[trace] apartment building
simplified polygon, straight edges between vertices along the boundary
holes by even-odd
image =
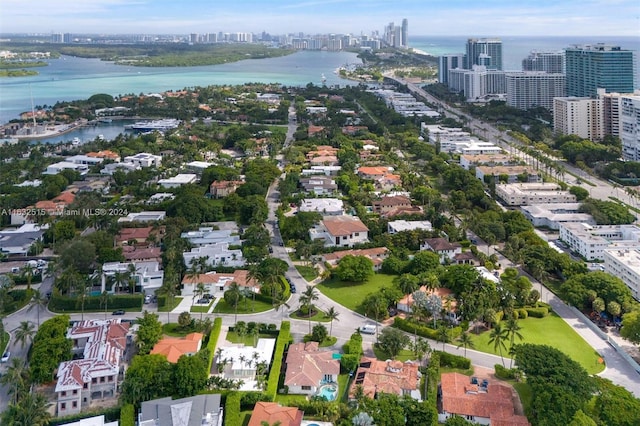
[[[559,135],[577,135],[583,138],[596,141],[602,139],[604,135],[603,102],[602,99],[580,97],[559,97],[553,99],[554,132]]]
[[[502,184],[496,185],[495,192],[497,197],[501,199],[506,205],[513,206],[518,206],[538,204],[563,203],[571,203],[576,202],[576,197],[568,191],[560,189],[560,186],[554,183],[536,182],[538,183],[522,183]]]
[[[605,249],[617,249],[622,250],[637,247],[640,243],[640,227],[633,225],[606,225],[594,226],[582,223],[566,223],[559,226],[559,238],[567,244],[571,250],[575,252],[588,261],[603,260]]]

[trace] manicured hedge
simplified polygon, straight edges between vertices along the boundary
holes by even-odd
[[[515,369],[510,369],[506,368],[500,364],[496,364],[495,366],[494,364],[495,374],[497,378],[506,380],[515,379]]]
[[[19,289],[7,292],[8,297],[5,298],[5,302],[0,310],[0,314],[4,314],[7,315],[21,309],[28,304],[31,299],[33,295],[34,290],[32,289],[28,291],[26,290]]]
[[[119,309],[142,310],[144,297],[142,294],[136,294],[134,295],[111,295],[107,303],[107,310],[110,311]],[[81,305],[77,297],[61,296],[54,293],[49,302],[49,310],[56,312],[77,312],[81,310]],[[84,302],[84,311],[89,312],[93,311],[98,313],[105,310],[104,304],[101,304],[101,296],[87,296]]]
[[[280,333],[277,339],[274,351],[272,364],[270,368],[266,391],[266,395],[273,401],[276,397],[280,373],[283,360],[285,347],[289,344],[291,338],[290,333],[290,321],[283,321],[281,325]]]
[[[232,392],[227,394],[224,411],[224,426],[242,426],[243,420],[240,414],[241,410],[241,394],[238,392]]]
[[[525,319],[528,317],[528,313],[526,309],[522,308],[517,310],[518,315],[518,319]]]
[[[358,332],[351,334],[350,340],[346,342],[343,346],[343,351],[345,354],[362,355],[363,351],[362,347],[362,343],[363,339],[361,334]]]
[[[395,316],[393,326],[402,330],[410,333],[414,333],[422,337],[428,338],[434,340],[438,340],[438,331],[428,327],[422,324],[417,324],[408,320]],[[459,326],[449,329],[450,339],[454,339],[458,337],[462,332],[462,328]]]
[[[445,352],[435,351],[439,356],[439,362],[440,366],[450,367],[455,368],[468,370],[471,366],[471,360],[462,356],[452,354]]]
[[[207,371],[211,372],[212,367],[215,354],[216,344],[217,346],[217,341],[221,332],[222,322],[222,318],[218,317],[214,319],[212,330],[209,335],[209,339],[207,344],[207,348],[209,351],[209,361],[208,359],[209,370]]]
[[[431,404],[435,405],[437,401],[437,396],[438,388],[440,377],[440,356],[441,352],[437,352],[437,351],[432,353],[430,357],[429,364],[426,375],[427,385],[427,391],[426,400]]]
[[[120,414],[120,421],[119,426],[135,426],[135,410],[133,404],[126,404],[122,406]]]
[[[546,307],[536,307],[538,308],[527,307],[525,309],[528,315],[528,316],[536,318],[542,318],[548,315],[549,311],[550,310]]]
[[[260,401],[271,401],[267,395],[261,392],[254,392],[248,391],[250,392],[242,392],[241,395],[241,402],[240,402],[242,410],[246,410],[253,409],[256,403]]]

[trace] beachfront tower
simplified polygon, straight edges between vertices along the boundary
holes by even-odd
[[[567,92],[568,96],[585,97],[596,97],[598,88],[604,88],[607,92],[632,93],[634,88],[634,52],[630,50],[625,50],[620,47],[600,43],[593,45],[575,45],[565,49],[566,63],[566,72]]]
[[[503,70],[502,43],[500,39],[488,39],[490,38],[474,39],[470,38],[467,42],[466,51],[466,60],[465,69],[472,69],[474,64],[486,67],[487,70]]]

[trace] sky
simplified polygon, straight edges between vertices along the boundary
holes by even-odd
[[[431,35],[435,36],[458,35],[481,36],[640,36],[640,1],[635,0],[390,0],[125,0],[0,0],[0,33],[49,33],[53,32],[99,34],[179,34],[221,32],[245,32],[279,34],[302,32],[307,34],[332,33],[370,34],[374,31],[381,31],[390,22],[401,23],[403,18],[409,18],[409,35]]]

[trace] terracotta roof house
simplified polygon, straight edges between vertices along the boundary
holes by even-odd
[[[421,251],[425,250],[429,250],[437,253],[440,257],[441,263],[445,263],[453,261],[456,255],[462,253],[462,246],[458,243],[451,243],[445,238],[440,237],[436,238],[429,238],[424,240],[420,247]]]
[[[335,387],[340,370],[340,365],[338,360],[334,359],[332,351],[319,351],[319,346],[318,342],[311,342],[305,343],[301,342],[289,346],[286,359],[286,370],[284,383],[288,388],[290,394],[299,394],[314,395],[318,393],[321,386],[331,384]]]
[[[526,417],[514,413],[514,399],[518,397],[514,390],[508,385],[495,381],[486,381],[475,383],[467,376],[457,373],[443,373],[441,377],[442,409],[438,416],[439,422],[444,423],[447,418],[457,415],[462,417],[473,423],[496,426],[497,425],[508,426],[530,426]]]
[[[412,207],[411,201],[409,197],[401,195],[396,195],[394,196],[386,196],[378,200],[373,202],[373,212],[379,214],[385,214],[398,208],[408,208]]]
[[[118,320],[89,320],[76,322],[67,332],[67,337],[73,341],[72,353],[82,358],[63,362],[58,367],[55,391],[57,395],[57,415],[62,416],[76,414],[86,407],[90,405],[93,398],[115,397],[117,392],[118,375],[120,371],[120,364],[127,346],[127,335],[129,331],[129,324]]]
[[[265,422],[270,425],[272,425],[279,422],[280,426],[300,426],[302,421],[303,412],[294,407],[289,407],[281,406],[280,404],[271,402],[256,402],[253,412],[249,421],[248,426],[262,426]]]
[[[343,126],[341,130],[343,134],[350,135],[355,135],[361,132],[365,132],[369,130],[367,126],[354,126],[348,125],[350,126]]]
[[[143,247],[129,246],[127,245],[122,247],[123,251],[123,255],[126,262],[158,261],[162,260],[161,259],[161,247]]]
[[[243,181],[213,181],[210,185],[210,195],[214,198],[223,198],[227,196],[236,191],[238,187],[244,183]]]
[[[122,228],[118,233],[115,238],[116,244],[121,245],[126,244],[131,241],[134,241],[139,244],[142,243],[146,243],[148,239],[154,231],[154,229],[151,225],[147,227],[133,228]],[[155,230],[155,232],[159,232],[159,230]]]
[[[312,240],[319,239],[323,239],[325,247],[339,246],[342,247],[351,247],[356,244],[368,242],[368,228],[362,223],[358,217],[344,215],[342,216],[328,216],[323,218],[320,223],[311,228],[309,232]]]
[[[389,250],[385,247],[377,247],[379,248],[360,249],[340,251],[329,253],[323,255],[323,261],[332,266],[336,266],[343,257],[348,255],[359,256],[364,256],[373,261],[373,269],[378,272],[383,262],[388,256]]]
[[[182,338],[166,337],[156,343],[150,353],[153,354],[161,354],[166,356],[167,360],[171,363],[177,363],[179,358],[183,355],[191,356],[197,353],[200,349],[202,344],[203,334],[199,333],[191,333]]]
[[[194,294],[194,290],[198,283],[203,283],[208,293],[212,294],[216,297],[223,297],[226,290],[230,286],[232,282],[236,282],[241,287],[257,292],[259,291],[259,284],[254,280],[249,278],[249,274],[247,270],[241,270],[237,269],[232,273],[221,273],[211,272],[203,274],[199,274],[193,277],[186,274],[182,281],[183,288],[181,292],[182,296],[190,296]]]
[[[353,382],[349,391],[350,399],[354,396],[356,387],[361,386],[366,396],[373,399],[377,393],[381,393],[394,394],[399,396],[408,395],[417,400],[421,400],[419,387],[420,381],[419,365],[410,361],[403,362],[395,360],[380,361],[374,358],[362,357]]]
[[[364,166],[357,169],[357,173],[360,178],[367,180],[376,180],[381,178],[391,173],[391,169],[386,166],[380,166],[370,167]]]
[[[325,126],[321,126],[309,125],[308,132],[308,136],[310,137],[315,136],[321,134],[323,134],[325,130]]]
[[[339,161],[336,155],[324,155],[322,156],[317,156],[313,157],[308,160],[311,166],[312,165],[322,165],[335,166],[339,164]]]
[[[110,150],[100,150],[102,151],[94,152],[90,152],[86,154],[89,157],[102,158],[115,161],[118,162],[120,161],[120,155],[117,153]]]
[[[70,205],[75,199],[75,193],[70,191],[63,191],[57,196],[50,200],[40,201],[36,203],[34,207],[39,210],[44,210],[50,215],[60,215],[64,209]],[[29,208],[25,209],[29,211]]]

